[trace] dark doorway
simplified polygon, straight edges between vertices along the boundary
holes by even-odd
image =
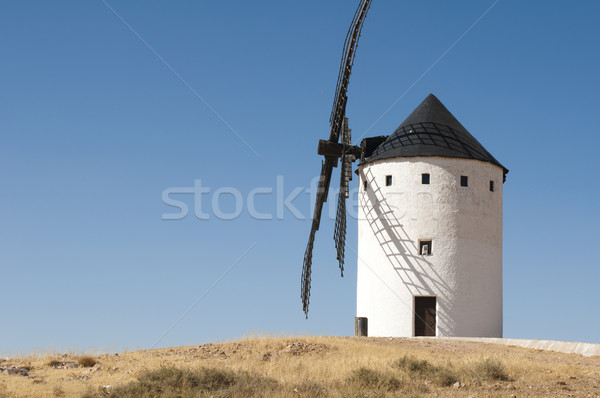
[[[415,297],[415,336],[436,336],[436,297]]]

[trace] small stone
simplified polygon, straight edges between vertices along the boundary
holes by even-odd
[[[262,359],[264,361],[269,361],[271,359],[272,355],[269,351],[268,353],[263,354]]]
[[[457,382],[453,384],[453,388],[455,389],[459,389],[465,386],[464,385],[462,382]]]

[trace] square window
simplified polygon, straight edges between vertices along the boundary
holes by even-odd
[[[494,192],[494,181],[492,181],[494,180],[490,181],[489,190],[492,192]]]
[[[432,253],[432,241],[430,240],[420,240],[419,243],[419,254],[425,256],[431,255]]]
[[[363,188],[366,192],[367,188],[367,181],[365,181],[367,180],[363,181]]]
[[[467,187],[468,185],[468,176],[461,176],[460,185],[463,187]]]
[[[391,175],[387,175],[386,178],[386,186],[391,186],[392,184],[392,177]]]
[[[431,174],[426,173],[422,174],[422,184],[430,184],[430,175]]]

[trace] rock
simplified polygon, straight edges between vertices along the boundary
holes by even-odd
[[[455,389],[459,389],[465,386],[464,383],[460,382],[457,382],[453,384],[453,388]]]
[[[264,361],[269,361],[271,359],[272,355],[270,352],[266,352],[268,353],[263,354],[262,359]]]
[[[11,366],[8,368],[0,368],[0,373],[8,375],[19,375],[27,377],[29,374],[30,369],[29,367],[25,367],[21,368],[15,366]]]
[[[74,362],[70,363],[66,363],[63,367],[65,369],[72,369],[80,367],[78,363],[73,363]]]

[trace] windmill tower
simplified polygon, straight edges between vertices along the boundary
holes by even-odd
[[[366,139],[363,143],[364,152],[358,170],[360,178],[358,236],[357,316],[368,319],[369,336],[449,336],[502,337],[502,186],[507,170],[466,130],[435,96],[430,94],[390,136]]]
[[[502,187],[507,171],[454,117],[435,96],[430,94],[392,135],[364,139],[360,146],[353,146],[346,116],[347,90],[360,36],[371,1],[361,0],[346,38],[330,122],[331,128],[329,140],[319,140],[318,153],[324,156],[322,165],[311,229],[303,261],[301,295],[304,313],[308,316],[311,283],[312,255],[316,233],[319,229],[323,205],[327,200],[333,169],[340,164],[340,187],[338,195],[334,237],[340,271],[344,270],[346,228],[346,207],[353,162],[358,160],[359,194],[357,300],[357,316],[354,329],[357,335],[409,337],[414,336],[449,336],[502,337]]]

